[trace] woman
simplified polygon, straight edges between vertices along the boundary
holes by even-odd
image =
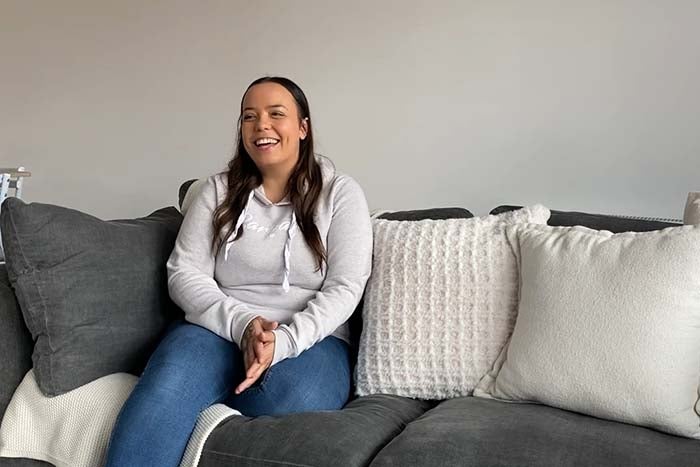
[[[108,451],[108,466],[178,465],[200,411],[220,401],[248,416],[269,415],[342,408],[349,396],[352,376],[347,321],[361,298],[371,267],[372,233],[367,204],[360,186],[350,177],[336,174],[331,161],[313,153],[312,123],[305,95],[297,85],[286,78],[268,77],[254,81],[243,95],[236,153],[224,173],[210,176],[188,210],[167,265],[169,292],[174,302],[184,310],[187,322],[174,324],[156,350],[117,420]]]

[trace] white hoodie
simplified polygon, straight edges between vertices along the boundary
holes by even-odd
[[[220,174],[209,177],[187,211],[167,265],[169,293],[174,302],[183,309],[187,320],[204,327],[240,346],[242,335],[250,321],[258,316],[281,323],[275,332],[275,350],[272,365],[286,358],[294,357],[329,335],[349,341],[347,321],[359,302],[371,270],[372,244],[372,230],[367,202],[359,184],[349,176],[336,174],[332,161],[322,156],[315,156],[323,173],[323,184],[314,220],[327,253],[328,261],[320,272],[316,271],[318,264],[296,223],[291,204],[286,197],[278,203],[272,203],[266,198],[262,185],[253,191],[236,225],[243,226],[243,235],[236,241],[228,241],[215,258],[211,251],[213,210],[224,200],[227,189],[226,175]]]

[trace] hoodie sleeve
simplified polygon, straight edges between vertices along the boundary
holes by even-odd
[[[331,334],[350,317],[361,299],[365,286],[371,271],[373,236],[368,206],[363,191],[357,182],[350,177],[344,176],[335,180],[332,198],[332,216],[327,236],[327,266],[326,277],[320,290],[303,311],[295,313],[289,325],[281,325],[275,331],[275,352],[272,365],[284,359],[298,356],[302,352]]]
[[[172,252],[167,263],[169,297],[185,312],[185,318],[190,322],[210,330],[221,337],[240,345],[242,335],[249,322],[258,315],[248,310],[246,304],[224,293],[219,287],[214,277],[215,259],[211,246],[213,231],[212,221],[218,198],[215,180],[213,175],[207,179],[200,192],[187,211]]]

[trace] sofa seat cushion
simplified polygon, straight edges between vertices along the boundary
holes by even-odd
[[[373,395],[352,400],[343,410],[301,413],[278,417],[263,416],[256,418],[234,416],[223,421],[210,435],[204,447],[200,461],[199,467],[219,467],[233,465],[244,467],[318,466],[339,465],[347,467],[368,465],[374,456],[412,421],[433,407],[434,403],[387,395]]]
[[[464,397],[445,401],[408,425],[403,432],[382,450],[371,465],[372,467],[417,466],[563,466],[585,465],[606,466],[697,466],[700,458],[700,441],[673,436],[646,428],[595,418],[541,405],[508,403],[471,397]]]

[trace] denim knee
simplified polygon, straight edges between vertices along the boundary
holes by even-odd
[[[342,408],[349,398],[351,383],[350,351],[346,342],[330,336],[295,358],[284,360],[266,371],[259,382],[241,394],[230,398],[227,403],[233,408],[248,416],[273,415],[283,415],[291,413],[325,410],[336,410]]]

